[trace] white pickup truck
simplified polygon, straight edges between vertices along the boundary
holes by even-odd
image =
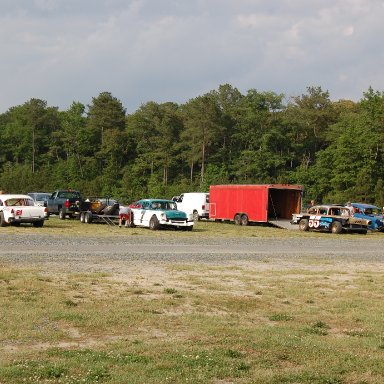
[[[31,223],[35,227],[43,227],[45,219],[48,219],[48,209],[45,207],[35,205],[33,200],[29,195],[15,194],[0,194],[0,228],[9,225],[20,225],[20,223]]]

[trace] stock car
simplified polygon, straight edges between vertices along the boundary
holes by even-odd
[[[366,219],[371,221],[371,224],[369,226],[369,230],[384,231],[384,225],[383,214],[382,210],[378,207],[370,204],[356,203],[352,203],[353,211],[354,209],[353,217]]]
[[[171,200],[159,199],[142,199],[131,204],[129,207],[131,211],[131,221],[130,226],[141,226],[148,227],[152,230],[156,230],[163,227],[182,229],[189,231],[193,230],[193,215],[189,215],[182,211],[177,210],[177,206],[175,202]]]
[[[45,219],[48,219],[48,212],[47,207],[37,206],[32,198],[28,195],[14,194],[0,194],[0,227],[4,227],[8,225],[13,225],[17,226],[23,223],[31,223],[35,227],[43,227]]]
[[[348,208],[341,205],[317,205],[310,208],[307,213],[300,214],[300,217],[296,217],[299,225],[299,229],[303,231],[307,231],[311,230],[318,231],[331,232],[337,234],[344,232],[366,234],[371,221],[361,218],[351,216],[351,212]]]

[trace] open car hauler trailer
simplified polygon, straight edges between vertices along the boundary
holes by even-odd
[[[238,225],[247,225],[252,222],[259,223],[269,223],[276,226],[284,228],[291,228],[290,222],[294,213],[300,213],[302,202],[303,186],[298,185],[280,184],[262,184],[258,185],[210,185],[210,207],[209,218],[217,220],[228,220],[233,221]]]
[[[92,198],[88,201],[84,201],[81,206],[80,217],[80,221],[83,223],[89,224],[93,222],[106,223],[110,225],[117,225],[119,220],[119,205],[117,202],[111,201],[108,199],[102,199]]]

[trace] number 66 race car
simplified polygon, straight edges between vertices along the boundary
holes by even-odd
[[[44,224],[44,220],[48,219],[48,211],[46,207],[36,206],[33,199],[27,195],[22,195],[0,194],[0,226],[3,227],[9,225],[20,225],[20,223],[31,223],[35,227],[42,227]]]
[[[299,229],[303,231],[310,231],[308,230],[331,232],[337,234],[344,232],[366,234],[371,221],[365,219],[352,217],[349,208],[339,205],[318,205],[310,208],[308,212],[300,215],[296,219],[299,225]]]

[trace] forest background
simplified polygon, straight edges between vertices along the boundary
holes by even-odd
[[[75,101],[65,112],[48,105],[45,100],[33,99],[12,108],[0,115],[0,189],[9,193],[25,193],[33,191],[51,192],[57,188],[79,189],[84,196],[109,196],[126,203],[145,197],[171,197],[187,191],[209,191],[209,186],[215,184],[249,184],[284,183],[304,185],[304,200],[314,199],[319,202],[344,203],[349,200],[372,203],[384,207],[383,165],[384,145],[384,93],[369,88],[358,102],[347,100],[331,101],[329,92],[317,87],[308,87],[305,94],[286,98],[285,95],[251,89],[244,94],[227,83],[214,90],[190,100],[184,104],[147,102],[133,113],[127,114],[123,104],[109,92],[102,92],[87,105]]]

